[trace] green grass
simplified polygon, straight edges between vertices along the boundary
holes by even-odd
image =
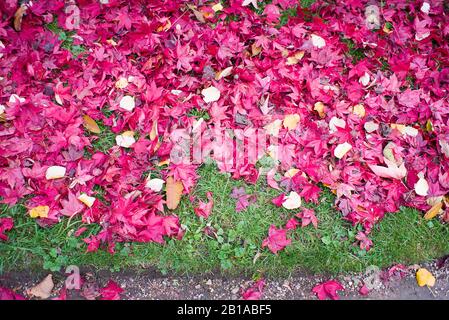
[[[278,194],[261,182],[254,186],[247,185],[243,182],[234,180],[227,175],[218,173],[214,165],[204,165],[199,171],[201,178],[193,194],[203,199],[207,190],[214,193],[215,206],[208,220],[200,219],[194,214],[191,202],[184,198],[175,212],[186,230],[183,240],[168,239],[165,245],[154,244],[118,243],[116,255],[111,255],[104,250],[93,253],[85,253],[86,247],[82,240],[73,236],[73,232],[83,224],[78,219],[64,220],[51,228],[41,228],[28,216],[22,204],[11,208],[3,207],[0,216],[14,216],[16,227],[9,233],[10,241],[0,244],[0,270],[15,270],[33,268],[57,271],[71,264],[109,269],[114,271],[131,267],[152,267],[164,272],[196,274],[214,273],[283,276],[298,270],[336,274],[341,272],[360,271],[371,265],[384,267],[397,263],[409,264],[422,262],[449,253],[449,228],[436,221],[429,222],[422,219],[422,214],[414,210],[404,208],[400,212],[388,215],[371,233],[375,246],[367,253],[354,244],[358,227],[353,227],[342,219],[340,213],[333,208],[334,195],[325,189],[318,205],[304,204],[314,209],[320,222],[316,231],[311,225],[288,233],[293,243],[277,255],[260,247],[271,223],[280,227],[298,211],[278,208],[271,204],[271,199]],[[248,193],[257,195],[258,201],[241,213],[235,212],[235,200],[229,197],[232,187],[245,187]],[[99,230],[98,226],[90,225],[86,236]],[[209,236],[204,233],[205,226],[213,229],[215,235]]]

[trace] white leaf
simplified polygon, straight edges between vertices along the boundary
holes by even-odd
[[[300,207],[302,203],[301,197],[296,192],[292,191],[288,196],[286,196],[282,204],[283,207],[287,209],[295,209]]]
[[[128,148],[132,146],[136,141],[134,137],[134,132],[132,131],[126,131],[120,135],[116,136],[116,143],[118,146]]]
[[[428,194],[429,187],[428,183],[424,177],[424,175],[421,171],[418,175],[419,179],[415,184],[414,187],[416,194],[420,195],[421,196],[427,196]]]
[[[21,103],[25,102],[25,98],[21,97],[16,94],[12,94],[9,99],[9,102],[12,103]]]
[[[264,126],[264,128],[267,132],[267,134],[277,137],[279,134],[280,129],[282,125],[282,120],[278,119]]]
[[[120,101],[120,108],[124,109],[128,111],[132,111],[135,107],[135,102],[134,97],[128,96],[124,96]]]
[[[441,148],[441,150],[448,159],[449,157],[449,143],[444,140],[439,139],[439,144]]]
[[[423,2],[423,3],[420,9],[421,11],[422,12],[426,14],[429,14],[430,10],[430,4],[427,2]]]
[[[369,84],[370,80],[370,75],[366,72],[365,71],[364,75],[359,78],[359,84],[360,82],[363,86],[367,86]]]
[[[416,137],[418,135],[419,131],[415,128],[408,126],[406,126],[404,130],[404,132],[407,136],[408,135],[412,137]]]
[[[0,50],[6,49],[5,48],[5,46],[1,40],[0,42]],[[3,53],[0,53],[0,58],[4,57],[3,56]]]
[[[348,151],[352,149],[352,145],[346,142],[345,143],[339,144],[334,150],[334,156],[338,158],[339,159],[343,158],[343,157]]]
[[[46,172],[46,176],[45,174],[47,180],[51,180],[60,178],[64,177],[66,172],[66,168],[62,166],[52,166],[48,168],[47,168]]]
[[[379,126],[378,124],[372,121],[369,121],[364,124],[364,128],[367,133],[369,133],[373,132],[377,130]]]
[[[311,37],[312,44],[314,47],[321,48],[325,47],[326,43],[324,39],[318,35],[312,34]]]
[[[0,115],[4,113],[5,109],[5,106],[0,104]]]
[[[257,0],[245,0],[242,2],[242,6],[248,6],[249,4],[253,4],[253,6],[257,9],[258,9]]]
[[[216,87],[212,86],[202,90],[203,99],[206,103],[213,102],[219,100],[220,96],[220,92]]]
[[[333,116],[329,122],[329,128],[331,133],[333,133],[337,131],[338,129],[336,128],[344,128],[346,127],[346,123],[345,120],[338,118],[334,116],[334,118]]]
[[[156,178],[148,180],[147,181],[145,187],[150,189],[154,191],[154,192],[158,192],[161,191],[165,182],[164,180]]]

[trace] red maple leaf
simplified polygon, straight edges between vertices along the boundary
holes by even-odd
[[[312,289],[312,292],[316,294],[319,300],[331,299],[332,300],[338,300],[339,298],[337,291],[342,291],[345,289],[344,288],[339,282],[334,280],[331,280],[320,284],[316,286]]]
[[[291,244],[291,239],[286,239],[286,234],[287,230],[283,229],[282,228],[278,229],[273,225],[271,225],[269,229],[269,233],[267,238],[263,240],[262,247],[268,247],[270,251],[272,251],[275,255],[279,251],[285,248],[286,246]]]

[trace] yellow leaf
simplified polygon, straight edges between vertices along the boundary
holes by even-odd
[[[428,210],[424,216],[425,221],[426,220],[429,220],[433,218],[439,213],[442,208],[443,204],[443,201],[440,201],[434,205]]]
[[[435,285],[436,280],[434,276],[426,269],[425,268],[421,268],[416,272],[416,276],[417,284],[421,287],[427,285],[427,286],[432,287]]]
[[[251,47],[252,56],[256,56],[257,55],[262,51],[262,47],[259,46],[255,43],[253,43]]]
[[[161,161],[156,165],[161,166],[168,165],[170,163],[170,159],[167,159],[163,161]]]
[[[366,112],[364,106],[362,104],[358,104],[354,106],[353,107],[353,111],[352,111],[353,113],[361,118],[363,118],[365,116]]]
[[[318,111],[317,112],[322,120],[325,116],[325,105],[321,102],[316,102],[314,105],[314,111]]]
[[[83,193],[78,197],[78,200],[83,203],[90,208],[94,203],[96,199],[95,197],[88,196],[87,194]]]
[[[17,10],[15,13],[14,18],[14,29],[17,31],[21,31],[22,20],[25,13],[27,9],[27,6],[24,4],[22,4]]]
[[[288,114],[290,115],[286,115],[283,121],[283,125],[286,129],[290,130],[294,130],[297,126],[300,120],[300,116],[297,114]]]
[[[31,218],[47,218],[48,216],[49,211],[49,207],[47,206],[36,206],[29,211],[29,214]]]
[[[85,128],[89,131],[93,133],[97,134],[101,133],[101,130],[96,122],[90,116],[86,115],[84,115],[83,118],[83,123]]]
[[[154,121],[152,127],[152,129],[149,135],[150,139],[150,140],[154,140],[157,137],[158,133],[157,125],[157,121]]]
[[[115,82],[115,87],[118,89],[123,89],[127,87],[129,83],[128,82],[127,78],[121,77]]]
[[[289,169],[289,170],[285,172],[284,176],[289,178],[293,178],[293,176],[294,176],[301,170],[294,168],[293,168]]]
[[[178,205],[180,201],[182,194],[184,187],[183,189],[183,184],[179,181],[175,181],[172,177],[168,177],[166,181],[166,197],[167,207],[171,210],[175,210]]]
[[[287,58],[287,60],[286,65],[290,66],[291,65],[295,65],[302,59],[304,55],[304,51],[301,51],[297,52],[293,55]]]
[[[162,26],[158,27],[157,32],[166,31],[170,29],[172,25],[170,20],[167,20]]]

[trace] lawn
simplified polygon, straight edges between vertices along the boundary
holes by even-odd
[[[0,244],[1,266],[2,271],[33,268],[57,271],[71,264],[109,269],[115,271],[127,268],[155,268],[164,273],[171,272],[187,274],[221,272],[228,274],[237,274],[283,276],[301,269],[312,272],[336,273],[362,270],[371,265],[385,267],[397,263],[414,264],[449,254],[449,228],[437,221],[425,221],[419,211],[405,208],[394,214],[388,214],[385,219],[376,226],[371,235],[374,245],[368,253],[355,245],[358,228],[344,221],[338,211],[333,208],[334,195],[324,187],[319,205],[305,204],[307,208],[313,208],[319,221],[317,230],[311,225],[291,231],[292,245],[276,255],[260,246],[271,224],[281,225],[296,213],[273,205],[270,200],[278,194],[262,182],[252,185],[232,179],[229,175],[219,173],[213,164],[199,168],[200,180],[193,193],[202,198],[207,191],[213,191],[215,204],[212,214],[207,221],[195,215],[190,201],[185,196],[175,211],[186,231],[182,240],[169,239],[165,245],[150,243],[117,243],[116,254],[112,255],[105,250],[86,254],[86,246],[81,239],[72,234],[84,224],[78,219],[67,219],[51,228],[41,229],[20,204],[10,208],[3,206],[0,216],[11,215],[16,220],[16,226],[10,233],[10,242]],[[236,201],[229,196],[234,187],[244,187],[248,194],[255,194],[258,200],[240,213],[235,210]],[[91,233],[98,231],[98,226],[86,225]],[[211,231],[205,233],[205,228]]]

